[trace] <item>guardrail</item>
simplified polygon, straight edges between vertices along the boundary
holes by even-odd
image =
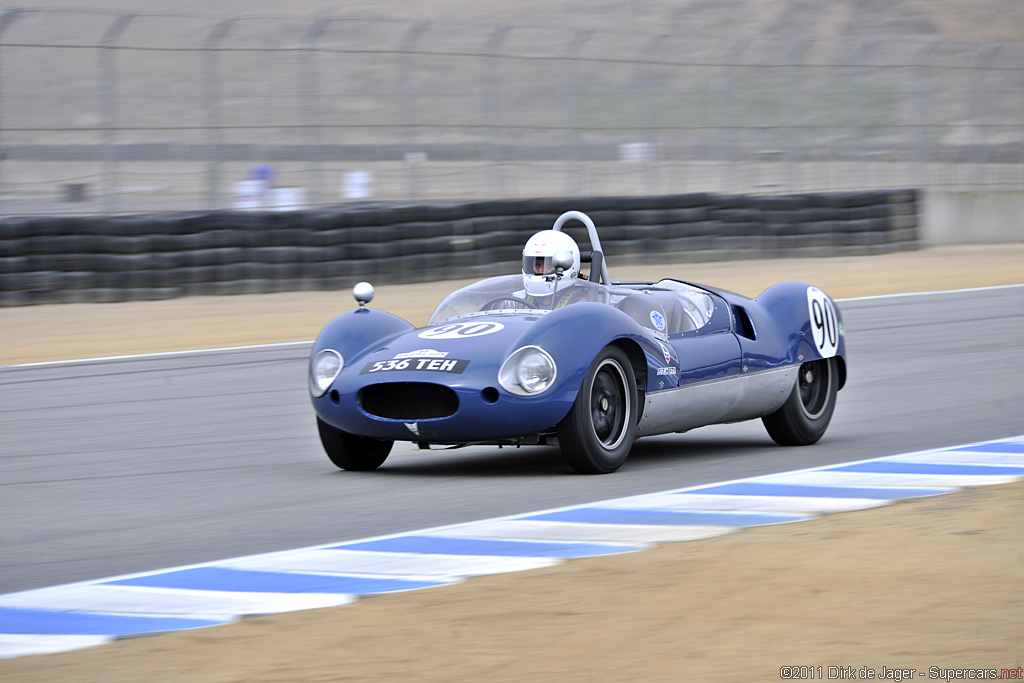
[[[135,215],[13,218],[0,221],[0,306],[74,302],[99,302],[163,299],[185,296],[341,289],[365,279],[403,283],[506,274],[518,270],[522,246],[533,232],[549,228],[560,213],[572,209],[587,212],[597,226],[610,264],[727,260],[784,256],[817,256],[873,254],[918,248],[919,192],[902,190],[786,195],[719,195],[699,193],[645,197],[595,197],[410,204],[370,203],[296,212],[214,212]],[[567,230],[586,249],[586,231],[570,226]]]

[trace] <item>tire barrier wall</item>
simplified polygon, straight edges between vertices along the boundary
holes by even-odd
[[[522,245],[533,232],[549,228],[564,210],[583,210],[595,221],[614,277],[615,264],[706,261],[777,257],[874,254],[918,248],[918,191],[898,190],[767,196],[688,194],[645,197],[556,198],[417,204],[371,203],[295,212],[223,212],[101,216],[11,218],[0,221],[0,306],[72,302],[102,302],[161,299],[185,296],[342,289],[362,280],[380,283],[409,283],[513,273],[518,270]],[[588,243],[583,228],[573,221],[566,227],[586,252]]]

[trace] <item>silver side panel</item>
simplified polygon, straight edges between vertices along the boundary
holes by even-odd
[[[795,386],[799,364],[781,368],[694,384],[647,395],[643,415],[637,427],[637,437],[685,431],[705,425],[749,420],[767,415],[778,409],[789,396]]]

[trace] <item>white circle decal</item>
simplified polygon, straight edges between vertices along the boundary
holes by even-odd
[[[443,325],[421,331],[417,336],[424,339],[462,339],[482,336],[498,332],[504,328],[503,323],[489,322],[463,322]]]
[[[815,346],[822,358],[829,358],[836,355],[838,348],[840,336],[839,331],[838,314],[834,303],[825,293],[814,287],[809,287],[807,292],[810,322]]]
[[[650,316],[652,323],[657,330],[662,331],[665,329],[665,316],[658,311],[651,311]]]

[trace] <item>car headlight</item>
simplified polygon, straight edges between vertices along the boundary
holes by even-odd
[[[499,372],[498,379],[500,385],[508,392],[522,396],[531,396],[544,392],[552,386],[557,375],[557,367],[552,357],[542,348],[535,346],[526,346],[515,351],[503,364]]]
[[[323,396],[342,370],[344,363],[342,356],[336,351],[329,349],[325,349],[316,354],[313,358],[310,365],[309,385],[312,395],[317,398]]]

